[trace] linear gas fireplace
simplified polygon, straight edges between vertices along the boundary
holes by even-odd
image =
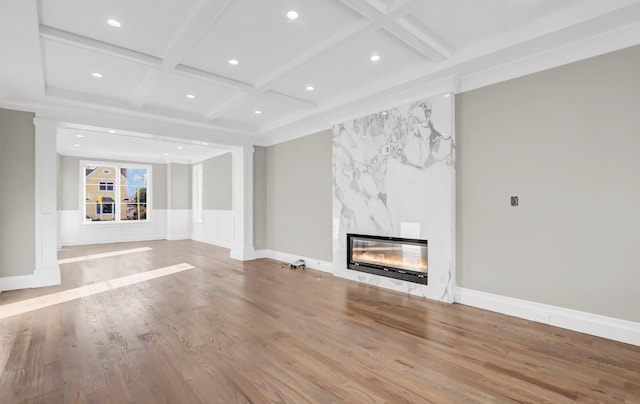
[[[427,240],[364,235],[347,233],[347,265],[349,269],[375,274],[422,284],[427,284],[428,265]]]

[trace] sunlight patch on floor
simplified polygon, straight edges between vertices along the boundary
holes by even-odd
[[[96,254],[62,259],[57,260],[58,264],[64,264],[84,261],[98,259],[115,256],[128,254],[146,251],[152,250],[152,247],[143,247],[139,248],[129,249]]]
[[[97,294],[138,283],[168,275],[196,268],[188,263],[182,263],[176,265],[170,266],[135,274],[114,279],[50,294],[0,306],[0,320],[32,311]]]

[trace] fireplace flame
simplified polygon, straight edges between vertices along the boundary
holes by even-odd
[[[370,251],[353,251],[352,255],[354,260],[362,262],[385,266],[388,266],[400,269],[406,269],[421,272],[427,272],[427,261],[418,254],[406,254],[391,252],[390,255],[387,249],[387,253]]]

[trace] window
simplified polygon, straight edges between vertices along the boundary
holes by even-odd
[[[102,191],[114,191],[114,185],[113,181],[100,181],[99,186],[99,190]],[[108,170],[104,170],[104,171],[108,173]]]
[[[150,189],[151,167],[139,165],[123,165],[112,163],[95,163],[83,162],[84,215],[86,223],[97,222],[139,222],[148,220],[150,211]]]
[[[115,201],[111,198],[106,197],[108,198],[102,198],[102,200],[99,199],[98,203],[96,205],[96,214],[100,215],[101,214],[113,214],[115,209],[114,208],[114,203]]]

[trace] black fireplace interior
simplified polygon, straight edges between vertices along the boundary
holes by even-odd
[[[422,284],[427,284],[428,274],[428,244],[426,240],[355,234],[347,233],[347,265],[349,269],[360,271]]]

